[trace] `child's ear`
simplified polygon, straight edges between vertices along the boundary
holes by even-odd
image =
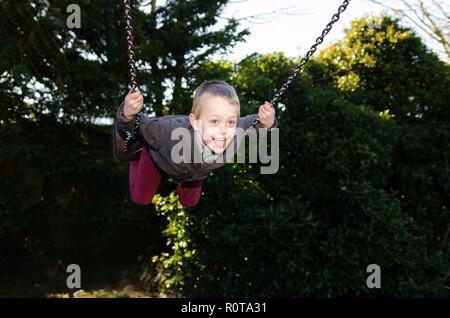
[[[192,113],[190,113],[189,118],[190,123],[194,130],[199,130],[198,126],[198,122],[197,122],[194,114]]]

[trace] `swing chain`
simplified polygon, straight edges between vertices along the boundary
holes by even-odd
[[[125,24],[127,42],[128,50],[128,60],[131,86],[133,91],[135,91],[137,86],[136,77],[136,72],[134,56],[133,33],[131,12],[130,0],[123,0],[124,4],[125,20]]]
[[[283,84],[281,88],[278,92],[270,102],[273,105],[280,100],[281,96],[287,89],[292,83],[294,79],[302,69],[304,65],[305,65],[316,50],[318,45],[322,43],[325,36],[329,33],[332,28],[334,23],[338,21],[341,13],[345,11],[351,0],[344,0],[340,7],[339,7],[337,12],[332,17],[330,22],[326,26],[323,30],[321,35],[317,38],[315,42],[311,47],[304,58],[302,58],[300,63],[295,69],[291,76],[288,78],[287,82]]]
[[[344,0],[338,9],[338,10],[332,17],[330,21],[323,30],[321,35],[316,40],[309,50],[304,58],[302,58],[300,64],[296,66],[295,70],[285,83],[284,83],[279,91],[278,91],[270,102],[273,105],[281,99],[281,95],[285,92],[292,83],[294,79],[302,70],[304,65],[309,61],[310,57],[314,54],[317,49],[317,46],[321,44],[325,36],[329,33],[333,26],[340,18],[340,14],[346,10],[351,0]],[[129,72],[132,89],[134,92],[137,86],[136,77],[136,72],[134,56],[133,34],[131,11],[130,0],[123,0],[124,4],[126,37],[127,39]],[[257,118],[254,124],[258,122]]]
[[[130,0],[123,0],[124,6],[125,19],[125,23],[126,37],[127,41],[129,73],[132,91],[135,91],[137,87],[136,76],[136,72],[134,54],[133,35],[132,18],[130,13],[131,9]],[[128,148],[130,143],[135,140],[138,132],[139,126],[139,114],[137,114],[136,119],[135,125],[134,134],[130,133],[129,131],[125,131],[126,137],[124,143],[123,150],[128,153]]]
[[[137,141],[137,136],[139,132],[140,120],[140,116],[141,112],[139,112],[136,116],[135,122],[134,133],[135,134],[130,133],[129,131],[125,130],[124,131],[126,135],[123,148],[124,152],[128,152],[128,148],[132,141]]]

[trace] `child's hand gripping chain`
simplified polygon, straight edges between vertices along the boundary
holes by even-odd
[[[150,117],[140,112],[143,106],[143,97],[139,91],[130,91],[118,110],[116,126],[118,130],[127,132],[134,131],[139,127],[140,136],[138,140],[142,150],[139,157],[130,161],[130,192],[132,200],[139,204],[150,204],[157,189],[162,172],[173,179],[178,183],[178,192],[180,203],[184,206],[194,207],[200,199],[203,180],[210,176],[212,171],[221,167],[236,154],[238,147],[245,138],[245,134],[236,133],[237,129],[244,133],[251,127],[255,128],[258,133],[261,128],[271,129],[277,127],[277,121],[273,105],[267,102],[259,107],[258,114],[252,114],[241,117],[239,99],[233,87],[222,81],[214,80],[202,83],[195,91],[190,115],[171,115]],[[182,138],[173,138],[173,132],[183,132]],[[181,151],[172,151],[181,145]]]
[[[270,129],[272,126],[274,122],[275,118],[275,111],[273,105],[266,101],[265,104],[260,106],[259,109],[258,113],[259,119],[261,123],[265,128]]]
[[[125,104],[123,108],[123,114],[126,119],[130,119],[141,111],[143,104],[143,98],[142,94],[138,91],[130,91],[127,95],[125,99]]]

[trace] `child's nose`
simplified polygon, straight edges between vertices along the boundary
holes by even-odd
[[[219,130],[222,135],[225,136],[226,132],[226,126],[225,124],[221,124],[219,127]]]

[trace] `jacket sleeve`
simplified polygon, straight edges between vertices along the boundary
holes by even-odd
[[[139,128],[137,134],[141,136],[149,145],[157,149],[158,149],[168,140],[170,140],[170,136],[171,132],[170,125],[164,123],[164,121],[161,121],[159,117],[149,117],[143,113],[139,113]],[[124,130],[134,134],[135,132],[137,114],[130,119],[125,118],[122,111],[124,104],[123,102],[119,107],[116,116],[116,127],[120,135],[124,136]]]
[[[245,130],[246,130],[253,126],[256,130],[258,132],[259,132],[259,128],[265,128],[261,123],[259,120],[259,115],[257,114],[252,114],[240,118],[238,121],[237,126],[241,127]],[[275,116],[273,125],[268,130],[279,127],[278,126],[278,121],[276,117],[277,116]]]

